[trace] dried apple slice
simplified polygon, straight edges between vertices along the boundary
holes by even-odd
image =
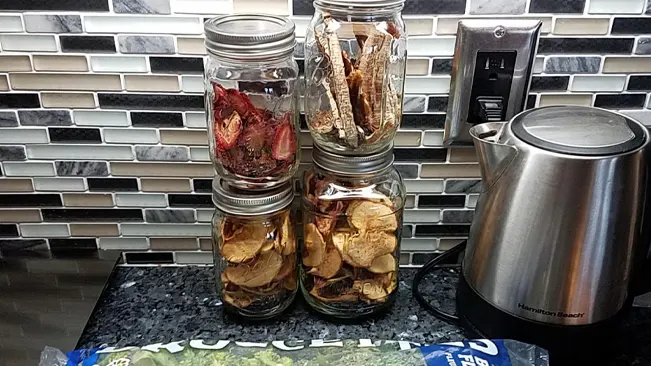
[[[396,216],[391,207],[384,204],[370,201],[356,201],[351,203],[346,211],[350,225],[363,232],[368,231],[395,231],[398,226],[398,221]]]
[[[385,301],[388,293],[384,287],[381,282],[374,280],[356,280],[353,285],[353,289],[360,293],[362,297],[367,300],[376,301]]]
[[[348,264],[354,267],[362,267],[356,263],[349,257],[347,253],[348,249],[348,244],[351,238],[352,234],[348,232],[341,231],[333,234],[331,239],[334,246],[339,252],[343,260]]]
[[[281,254],[285,256],[295,253],[296,249],[296,238],[290,222],[290,216],[288,212],[282,220],[279,233],[276,237],[275,244],[275,249]]]
[[[345,293],[335,297],[324,297],[319,294],[317,287],[313,287],[311,291],[310,290],[310,295],[323,302],[353,302],[358,301],[359,298],[358,295],[350,293]]]
[[[314,275],[327,279],[334,277],[338,273],[342,266],[342,258],[339,252],[333,245],[329,245],[327,248],[324,260],[318,267],[314,267],[307,273]]]
[[[221,250],[221,254],[227,261],[235,263],[242,263],[255,257],[266,243],[266,228],[260,223],[245,225],[241,230],[224,244]]]
[[[275,275],[274,281],[278,281],[282,280],[296,271],[295,268],[295,258],[296,257],[292,256],[291,257],[285,258],[284,262],[281,268],[276,276]]]
[[[315,223],[319,232],[325,236],[327,236],[331,231],[336,221],[336,218],[328,216],[318,215],[315,218]]]
[[[230,241],[234,237],[240,233],[241,233],[244,228],[244,226],[237,223],[227,218],[225,218],[220,221],[219,226],[219,232],[220,236],[224,242]]]
[[[392,254],[387,254],[377,257],[373,260],[371,265],[368,269],[369,271],[374,273],[381,274],[392,272],[396,270],[396,260]]]
[[[245,308],[249,306],[253,301],[252,296],[241,291],[236,291],[232,292],[223,292],[222,299],[226,302],[236,307],[241,308]]]
[[[305,245],[305,250],[303,254],[303,263],[305,266],[314,267],[318,266],[324,261],[326,248],[326,244],[322,236],[314,224],[307,224],[305,227],[304,239]]]
[[[395,236],[384,232],[373,232],[368,232],[363,234],[353,235],[350,239],[346,248],[346,254],[353,262],[358,264],[360,267],[367,268],[371,266],[374,259],[380,256],[391,253],[397,248],[397,240]]]
[[[296,271],[292,271],[289,275],[284,278],[283,283],[283,287],[287,290],[291,291],[295,291],[297,288],[297,276]]]
[[[226,267],[225,273],[230,282],[239,286],[245,286],[251,288],[263,286],[269,284],[276,276],[279,272],[283,264],[283,257],[274,251],[270,251],[257,258],[253,263],[244,263],[233,266]]]

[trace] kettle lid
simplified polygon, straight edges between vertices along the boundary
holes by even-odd
[[[550,106],[526,111],[514,117],[510,125],[515,136],[527,143],[545,150],[560,153],[585,156],[599,156],[620,154],[635,150],[644,145],[647,139],[644,126],[638,122],[618,113],[598,108],[578,106]]]

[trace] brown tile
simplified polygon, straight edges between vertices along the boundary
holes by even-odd
[[[289,15],[289,11],[288,2],[284,0],[233,0],[233,13],[252,13],[259,12],[261,8],[266,10],[264,11],[276,15]]]
[[[401,265],[409,265],[411,257],[409,253],[402,253],[400,254],[399,263]]]
[[[436,33],[440,35],[452,35],[456,34],[459,20],[468,19],[495,19],[490,17],[474,17],[470,18],[466,17],[462,18],[456,17],[438,17]],[[501,17],[498,19],[533,20],[538,20],[542,21],[541,33],[550,33],[552,26],[552,17],[542,16],[511,16],[509,17]]]
[[[398,132],[394,139],[394,146],[399,147],[416,147],[420,146],[421,142],[422,132]]]
[[[117,224],[70,224],[70,230],[71,236],[75,236],[82,237],[86,236],[90,237],[105,236],[119,236],[119,230]]]
[[[152,250],[168,251],[181,250],[198,250],[197,238],[150,238],[150,246]]]
[[[85,56],[72,56],[50,55],[34,55],[33,57],[34,69],[38,71],[88,71],[88,63]]]
[[[191,184],[189,179],[167,179],[145,178],[141,178],[141,187],[143,192],[191,192],[192,190]]]
[[[23,223],[34,222],[41,222],[42,220],[41,215],[39,210],[21,209],[11,209],[9,210],[0,210],[0,222],[19,222]]]
[[[474,148],[454,148],[449,150],[449,162],[477,162],[477,157],[476,152]]]
[[[407,195],[406,197],[405,204],[405,208],[407,209],[414,208],[415,206],[416,197],[413,195]]]
[[[554,105],[568,105],[591,106],[592,104],[592,94],[574,94],[576,93],[569,94],[566,93],[562,94],[540,94],[539,105],[540,107]]]
[[[129,176],[136,177],[140,176],[155,177],[207,177],[211,178],[215,175],[212,164],[176,163],[138,163],[116,162],[111,162],[111,171],[114,176]]]
[[[32,71],[32,66],[30,60],[28,56],[0,56],[0,71],[5,72],[28,71]]]
[[[65,206],[88,207],[101,207],[114,206],[113,199],[111,194],[96,194],[84,193],[75,194],[69,193],[71,194],[63,194],[63,201]]]
[[[19,90],[68,90],[91,91],[113,90],[117,91],[122,90],[121,81],[119,75],[81,74],[76,74],[58,73],[54,74],[48,73],[30,73],[26,74],[20,73],[15,74],[10,74],[10,78],[13,88]]]
[[[160,130],[160,139],[163,144],[193,145],[208,145],[207,134],[204,130],[199,131],[183,130]]]
[[[406,71],[407,75],[428,75],[430,72],[430,66],[429,59],[417,58],[419,59],[408,59],[407,62]]]
[[[167,92],[175,92],[180,90],[179,86],[178,77],[174,76],[150,75],[125,75],[124,77],[126,90],[131,91]]]
[[[199,238],[200,249],[206,251],[212,251],[212,241],[211,239],[201,238],[200,240]]]
[[[421,171],[421,178],[441,178],[456,177],[463,178],[480,177],[479,164],[422,164]]]
[[[0,192],[30,192],[34,191],[31,179],[0,179]]]
[[[5,91],[9,90],[9,86],[7,78],[5,75],[0,75],[0,91]]]
[[[205,55],[206,51],[203,38],[192,38],[180,37],[177,39],[178,51],[179,54],[190,54]]]
[[[409,36],[422,35],[432,35],[433,31],[433,18],[406,18],[405,22],[407,30]]]
[[[93,94],[89,93],[42,93],[41,98],[43,107],[50,108],[93,108],[97,107]]]
[[[555,22],[553,32],[554,34],[565,35],[604,35],[608,32],[610,24],[610,19],[605,17],[599,18],[568,17],[558,17]]]
[[[313,140],[310,133],[308,132],[301,132],[299,135],[299,142],[301,147],[309,147],[313,146]]]
[[[603,73],[647,73],[651,72],[651,57],[632,57],[629,56],[625,57],[606,57],[604,64]]]

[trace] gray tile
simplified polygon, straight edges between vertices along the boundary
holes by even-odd
[[[20,161],[26,159],[25,146],[0,146],[0,161]]]
[[[520,14],[524,13],[527,0],[471,0],[470,14]]]
[[[294,51],[294,57],[299,58],[304,58],[304,41],[297,41]]]
[[[451,58],[435,58],[433,59],[432,60],[432,68],[431,73],[434,74],[443,74],[448,75],[451,73],[452,69],[453,59]]]
[[[471,223],[474,216],[474,210],[443,210],[442,215],[442,223]]]
[[[422,96],[405,96],[403,102],[403,113],[421,113],[425,111],[425,106],[426,98]]]
[[[651,55],[651,37],[641,37],[638,39],[637,46],[635,52],[635,54],[644,55]]]
[[[586,0],[531,0],[531,3],[529,13],[574,13],[579,14],[583,13],[585,6]]]
[[[296,15],[313,15],[315,11],[312,0],[293,0],[292,4],[293,14]]]
[[[72,125],[72,122],[70,112],[66,110],[19,110],[18,114],[21,125],[30,126],[65,126]]]
[[[172,36],[119,36],[118,39],[119,49],[121,53],[152,54],[175,54],[174,42]]]
[[[17,118],[16,113],[11,111],[6,111],[8,112],[0,112],[0,127],[14,127],[18,126],[18,122]]]
[[[148,210],[145,210],[145,221],[153,223],[195,223],[194,210],[189,209],[185,210],[157,209],[152,209]]]
[[[551,57],[546,61],[545,68],[545,72],[550,73],[595,73],[599,72],[601,61],[601,57]]]
[[[433,97],[429,97],[428,106],[427,110],[429,111],[427,112],[445,112],[447,111],[448,101],[448,97],[446,96],[431,96]]]
[[[397,164],[398,165],[394,165],[394,166],[400,173],[403,179],[413,179],[418,178],[418,165],[416,164],[407,165]]]
[[[413,226],[411,225],[403,225],[402,232],[402,237],[405,238],[411,238],[413,235]]]
[[[147,161],[188,161],[188,153],[187,148],[181,147],[174,147],[152,146],[136,146],[135,150],[137,159]]]
[[[474,180],[464,179],[460,180],[452,179],[447,179],[445,185],[445,193],[481,193],[482,187],[481,180]]]
[[[56,166],[57,174],[61,176],[108,176],[108,168],[106,162],[82,161],[57,161]]]
[[[413,15],[434,14],[465,14],[466,0],[439,0],[435,1],[429,0],[406,0],[405,7],[403,10],[403,14]]]
[[[29,14],[24,15],[25,28],[27,32],[60,33],[82,33],[83,29],[82,30],[81,17],[78,15],[51,15]]]
[[[646,10],[646,14],[651,14],[651,0],[649,0],[647,1]]]
[[[170,14],[170,0],[113,0],[114,13],[126,13],[149,14]]]

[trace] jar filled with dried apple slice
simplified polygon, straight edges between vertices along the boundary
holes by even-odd
[[[406,0],[314,0],[315,13],[306,32],[305,45],[305,110],[307,123],[315,144],[329,151],[347,155],[368,154],[378,151],[391,144],[401,122],[407,55],[407,34],[401,12]]]
[[[294,299],[297,288],[297,241],[291,206],[294,195],[292,185],[288,183],[272,190],[251,192],[240,190],[229,185],[223,180],[216,178],[213,184],[213,199],[216,209],[213,219],[213,252],[215,265],[217,288],[225,309],[231,313],[251,319],[266,319],[276,316],[286,309]]]
[[[343,156],[327,152],[316,145],[313,152],[314,167],[304,173],[302,182],[303,200],[303,231],[302,262],[300,278],[301,289],[308,303],[318,312],[338,318],[355,318],[375,314],[390,306],[397,294],[400,245],[405,197],[405,188],[399,173],[393,166],[393,151],[390,145],[376,154],[364,156]]]
[[[246,189],[268,189],[289,181],[295,173],[300,162],[298,88],[299,69],[293,55],[295,45],[294,22],[279,16],[255,14],[235,14],[210,19],[203,25],[206,37],[205,43],[208,55],[205,67],[205,103],[208,131],[210,156],[217,173],[231,185]]]

